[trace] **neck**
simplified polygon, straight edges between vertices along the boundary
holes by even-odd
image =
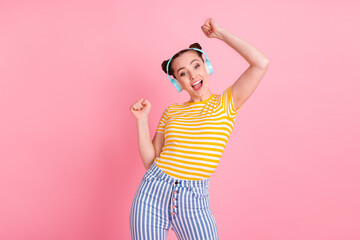
[[[204,101],[211,97],[212,95],[211,91],[209,89],[205,94],[197,96],[191,96],[190,100],[188,101],[191,102],[199,102]]]

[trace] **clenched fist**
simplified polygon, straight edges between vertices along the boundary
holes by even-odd
[[[201,26],[201,28],[205,35],[210,38],[216,38],[221,39],[222,36],[221,33],[223,29],[219,27],[217,23],[216,23],[214,19],[210,18]]]
[[[137,120],[147,117],[150,111],[151,107],[151,106],[150,102],[146,99],[140,99],[130,107],[130,110],[134,116]]]

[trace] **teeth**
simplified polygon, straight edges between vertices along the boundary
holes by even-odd
[[[200,80],[199,80],[195,82],[192,86],[196,85],[198,83],[202,81]]]

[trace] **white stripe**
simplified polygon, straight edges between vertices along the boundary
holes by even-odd
[[[193,122],[198,122],[205,119],[203,118],[212,116],[217,115],[215,119],[221,118],[221,117],[225,119],[226,117],[227,116],[225,111],[220,111],[222,112],[213,112],[205,114],[198,114],[192,113],[191,115],[189,114],[184,114],[184,115],[179,113],[173,116],[173,117],[175,120]],[[169,119],[172,120],[172,118]],[[211,121],[211,118],[210,119]]]
[[[228,119],[227,118],[226,112],[224,112],[215,117],[214,115],[218,115],[213,113],[205,116],[204,115],[196,116],[198,117],[193,116],[185,118],[184,119],[180,117],[177,115],[169,119],[169,122],[179,122],[177,123],[185,122],[182,124],[187,123],[191,123],[198,124],[204,122],[219,122],[217,123],[224,122],[224,121],[229,123],[230,125],[233,122]],[[212,116],[212,118],[203,119],[207,116]]]
[[[215,168],[218,164],[219,163],[215,163],[204,160],[197,160],[186,158],[182,158],[177,156],[176,159],[173,159],[173,156],[169,156],[165,154],[163,155],[169,158],[172,158],[172,160],[170,160],[162,158],[159,157],[155,158],[155,160],[158,164],[159,161],[157,160],[161,159],[161,161],[165,162],[169,162],[173,160],[175,160],[177,162],[176,160],[182,160],[190,162],[199,163],[210,165],[214,165]]]
[[[169,151],[176,152],[176,150],[183,151],[189,151],[195,153],[204,153],[200,155],[205,155],[206,153],[211,154],[219,155],[219,159],[221,157],[222,151],[216,151],[218,150],[211,151],[213,150],[196,149],[191,149],[185,148],[178,146],[164,146],[163,151]]]
[[[206,143],[204,144],[209,143],[218,143],[224,145],[225,145],[225,141],[221,141],[213,139],[189,139],[185,140],[185,141],[197,143]],[[167,144],[168,142],[172,143],[172,142],[176,143],[176,140],[180,140],[177,138],[169,136],[167,139]],[[182,144],[184,143],[180,143],[178,144]],[[214,145],[210,145],[208,146],[212,146]]]
[[[163,170],[171,173],[172,173],[176,175],[179,175],[184,177],[193,178],[206,179],[202,176],[194,175],[185,174],[181,173],[166,169]],[[204,174],[205,176],[205,173],[201,173]]]
[[[195,143],[191,144],[185,143],[178,143],[180,144],[172,143],[175,144],[176,148],[179,148],[183,146],[194,147],[203,147],[204,144]],[[207,145],[206,148],[211,148],[215,150],[213,151],[219,150],[223,151],[224,149],[224,147],[223,146],[215,145]],[[166,147],[167,143],[166,145],[163,147]]]
[[[195,131],[193,130],[187,129],[189,130],[183,129],[167,129],[171,131],[171,130],[176,131],[180,131],[181,133],[174,133],[175,134],[180,134],[182,133],[185,134],[192,136],[197,136],[201,134],[199,133],[206,133],[206,135],[210,135],[217,136],[219,135],[215,133],[223,133],[227,135],[227,136],[231,136],[230,135],[229,131],[228,131],[221,129],[195,129]],[[171,134],[173,134],[172,132]]]
[[[216,129],[227,129],[232,130],[234,126],[233,127],[233,123],[223,120],[224,121],[210,122],[206,122],[198,123],[200,122],[194,123],[184,123],[177,121],[173,121],[168,124],[167,128],[171,129],[179,127],[179,128],[186,129],[191,129],[210,128],[209,130]]]
[[[170,136],[185,137],[198,137],[207,138],[211,137],[220,138],[224,139],[224,141],[227,141],[229,137],[229,136],[220,135],[206,134],[201,134],[194,136],[194,134],[190,134],[174,133],[168,133],[170,132],[166,133],[166,136]]]

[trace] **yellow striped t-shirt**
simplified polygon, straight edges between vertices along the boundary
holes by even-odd
[[[232,85],[220,95],[213,94],[206,100],[199,102],[186,102],[182,104],[173,104],[165,109],[156,130],[163,133],[165,138],[164,145],[160,154],[154,161],[156,165],[166,173],[176,178],[191,180],[199,180],[209,178],[216,168],[218,164],[226,144],[233,129],[235,118],[240,108],[235,109],[231,92]]]

